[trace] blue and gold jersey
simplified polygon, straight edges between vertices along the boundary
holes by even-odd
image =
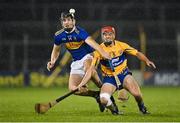
[[[64,43],[67,49],[71,54],[73,58],[74,61],[82,59],[84,56],[88,54],[93,52],[94,50],[93,48],[88,45],[85,41],[89,36],[89,34],[83,29],[79,27],[76,27],[74,31],[70,33],[66,33],[62,28],[61,30],[56,32],[54,38],[55,39],[54,44],[59,45]]]
[[[100,46],[107,52],[110,53],[111,57],[112,55],[112,64],[115,69],[116,74],[122,73],[127,67],[127,61],[126,54],[128,54],[136,56],[136,55],[138,51],[132,47],[125,43],[118,41],[115,40],[115,45],[113,46],[108,46],[106,47],[103,42]],[[113,73],[109,65],[109,63],[107,59],[105,59],[100,55],[98,51],[95,51],[94,54],[94,58],[92,64],[96,65],[97,60],[100,60],[101,68],[102,71],[104,76],[113,76]]]

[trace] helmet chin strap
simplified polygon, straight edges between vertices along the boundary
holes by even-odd
[[[69,33],[70,32],[72,32],[70,31],[74,28],[64,28],[65,31]]]
[[[65,33],[70,33],[74,31],[75,30],[75,26],[72,28],[65,28],[63,29],[67,32]]]

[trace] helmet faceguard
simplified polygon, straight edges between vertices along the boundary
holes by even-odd
[[[115,31],[114,27],[110,26],[106,26],[102,28],[101,31],[101,35],[102,39],[104,42],[104,43],[106,46],[111,45],[114,39],[112,40],[103,39],[105,38],[103,37],[105,33],[113,33],[115,36]]]

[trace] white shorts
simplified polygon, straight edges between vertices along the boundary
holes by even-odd
[[[93,56],[89,54],[85,55],[81,60],[73,61],[71,64],[71,70],[70,74],[81,74],[79,75],[84,76],[85,72],[84,67],[84,61],[88,59],[93,59]]]

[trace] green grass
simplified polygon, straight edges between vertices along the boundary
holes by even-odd
[[[68,89],[58,88],[51,88],[47,89],[41,88],[0,88],[0,121],[9,121],[7,122],[15,121],[19,122],[20,121],[36,121],[40,122],[61,121],[73,122],[74,121],[81,121],[92,122],[90,121],[99,122],[120,122],[124,121],[128,122],[135,121],[139,122],[140,121],[144,122],[147,121],[149,122],[154,121],[165,121],[167,122],[180,121],[180,87],[143,87],[142,90],[145,102],[148,108],[151,113],[150,115],[144,115],[140,114],[137,107],[133,97],[131,96],[129,100],[124,104],[117,102],[120,110],[124,111],[124,115],[114,116],[109,112],[100,113],[97,105],[94,99],[87,97],[76,96],[74,95],[67,98],[51,109],[44,115],[39,115],[34,112],[34,104],[38,102],[47,102],[52,100],[63,94],[68,92]],[[123,104],[127,107],[122,107]]]

